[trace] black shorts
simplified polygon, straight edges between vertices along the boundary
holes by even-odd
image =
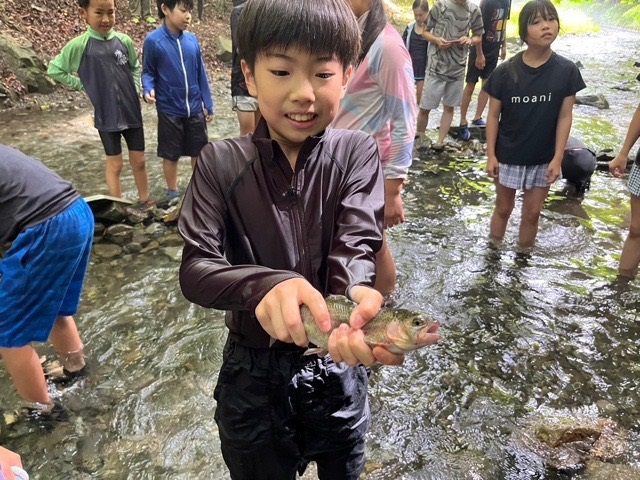
[[[300,351],[269,349],[254,349],[241,346],[232,340],[228,340],[223,353],[223,362],[213,396],[217,402],[215,418],[218,425],[223,457],[233,479],[267,480],[271,479],[294,480],[310,461],[316,461],[320,479],[357,480],[364,469],[365,461],[365,435],[371,420],[367,396],[369,370],[361,365],[354,367],[334,363],[329,355],[322,358],[315,355],[304,357]]]
[[[107,156],[111,156],[120,155],[122,152],[121,137],[124,137],[129,151],[139,151],[144,152],[145,148],[144,132],[143,127],[137,127],[115,132],[98,131],[104,147],[105,152]]]
[[[477,56],[475,46],[469,49],[468,64],[467,68],[466,81],[468,83],[477,83],[480,78],[486,80],[495,69],[497,65],[500,51],[500,47],[493,52],[485,53],[485,68],[481,70],[476,67],[475,64]]]
[[[181,156],[197,157],[202,149],[208,142],[207,127],[204,111],[191,117],[180,117],[158,112],[158,146],[157,155],[161,158],[173,161],[178,161]]]

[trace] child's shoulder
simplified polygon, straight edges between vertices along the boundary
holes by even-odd
[[[123,32],[112,30],[112,32],[113,36],[118,38],[119,39],[124,42],[129,42],[133,43],[133,41],[131,37],[127,34]]]
[[[325,151],[331,156],[347,161],[350,157],[350,153],[372,149],[377,149],[377,145],[373,137],[369,134],[360,130],[352,130],[337,128],[328,128],[325,132],[323,139],[324,147]]]

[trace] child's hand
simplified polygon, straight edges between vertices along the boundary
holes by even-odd
[[[274,286],[263,298],[256,308],[255,314],[263,329],[273,338],[288,343],[294,343],[299,346],[304,347],[308,345],[308,341],[305,329],[300,316],[300,305],[305,304],[310,310],[322,331],[327,332],[331,329],[331,321],[327,307],[322,294],[311,285],[305,278],[293,278],[282,282]]]
[[[552,160],[549,164],[545,173],[545,180],[548,186],[555,182],[560,177],[561,171],[561,161],[554,161]]]
[[[333,331],[328,341],[328,350],[335,362],[344,362],[352,366],[360,363],[367,366],[372,365],[377,362],[387,365],[401,365],[404,360],[404,355],[395,354],[383,347],[379,346],[372,348],[365,343],[362,327],[378,313],[383,301],[382,295],[374,289],[363,286],[356,286],[351,289],[350,296],[358,304],[351,313],[349,325],[343,325]]]
[[[497,157],[493,156],[492,157],[488,157],[486,169],[486,171],[489,177],[494,178],[498,178],[499,170],[499,163]]]
[[[457,42],[460,45],[472,45],[472,40],[470,37],[464,36],[465,37],[460,37]]]
[[[205,118],[206,122],[211,122],[213,118],[213,114],[210,114],[206,108],[204,108],[204,110]]]
[[[448,41],[442,37],[438,37],[436,42],[439,48],[444,49],[446,49],[450,47],[450,46],[454,44],[454,42],[450,41]]]
[[[144,100],[148,103],[155,104],[156,102],[155,95],[155,91],[153,88],[151,91],[144,95]]]
[[[22,464],[20,456],[18,454],[3,447],[0,447],[0,471],[7,479],[7,480],[16,478],[15,477],[11,469],[12,466],[18,467],[22,468]]]
[[[611,174],[618,178],[622,177],[623,173],[625,172],[628,161],[628,156],[626,155],[619,154],[609,163],[608,167]]]

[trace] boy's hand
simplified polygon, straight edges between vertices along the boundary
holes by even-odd
[[[210,114],[206,108],[204,108],[204,110],[205,118],[206,122],[211,122],[213,118],[213,114]]]
[[[562,157],[558,160],[552,160],[549,164],[545,173],[545,180],[548,186],[555,182],[560,177],[561,171],[561,165]]]
[[[360,363],[366,366],[370,366],[377,362],[387,365],[401,365],[404,360],[404,355],[395,354],[380,346],[372,348],[365,343],[362,327],[377,314],[381,307],[383,300],[382,295],[372,288],[361,286],[354,286],[350,293],[353,300],[358,304],[351,313],[349,325],[343,324],[332,332],[328,344],[328,350],[335,362],[344,362],[352,366]]]
[[[304,347],[308,345],[308,341],[305,329],[300,316],[300,305],[305,304],[310,310],[318,325],[323,332],[328,332],[331,327],[331,321],[327,307],[322,294],[311,285],[305,278],[293,278],[282,282],[273,287],[263,298],[256,308],[255,314],[263,329],[273,338],[288,343],[294,343],[299,346]]]
[[[156,102],[155,95],[155,91],[153,88],[151,91],[146,94],[144,94],[144,100],[148,103],[155,104]]]
[[[614,175],[617,178],[621,178],[626,169],[628,161],[628,156],[626,155],[618,154],[609,164],[608,166],[610,173]]]
[[[486,65],[486,60],[484,55],[482,54],[477,54],[476,60],[475,63],[475,67],[480,70],[484,70],[484,69]]]
[[[439,48],[443,49],[447,49],[448,48],[454,44],[454,42],[446,40],[446,39],[442,37],[438,37],[436,42]]]
[[[457,42],[460,45],[472,45],[473,43],[472,39],[470,37],[464,36],[462,37],[460,37]]]
[[[486,171],[489,177],[494,178],[498,178],[499,168],[499,163],[497,157],[493,156],[489,156],[487,162]]]
[[[404,222],[405,218],[401,194],[404,179],[386,179],[384,183],[385,187],[384,220],[384,228],[389,228]]]

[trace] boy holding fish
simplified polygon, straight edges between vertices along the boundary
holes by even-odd
[[[316,461],[320,478],[357,479],[364,468],[364,444],[370,416],[367,398],[368,368],[372,363],[401,364],[404,357],[380,345],[370,347],[361,328],[379,312],[383,296],[372,288],[375,280],[375,254],[381,248],[384,201],[383,180],[375,141],[363,132],[326,128],[335,116],[360,48],[360,32],[349,5],[342,0],[299,0],[249,0],[239,17],[238,45],[249,93],[257,98],[262,116],[253,135],[210,143],[202,150],[185,196],[178,227],[185,241],[180,277],[184,297],[204,307],[227,310],[226,323],[230,333],[214,395],[223,456],[233,479],[293,479],[311,461]],[[349,314],[349,321],[332,330],[327,341],[328,356],[303,355],[309,343],[299,307],[305,304],[322,332],[331,331],[331,316],[324,297],[330,294],[345,295],[357,304]],[[434,333],[419,339],[423,344],[436,342],[438,336]]]

